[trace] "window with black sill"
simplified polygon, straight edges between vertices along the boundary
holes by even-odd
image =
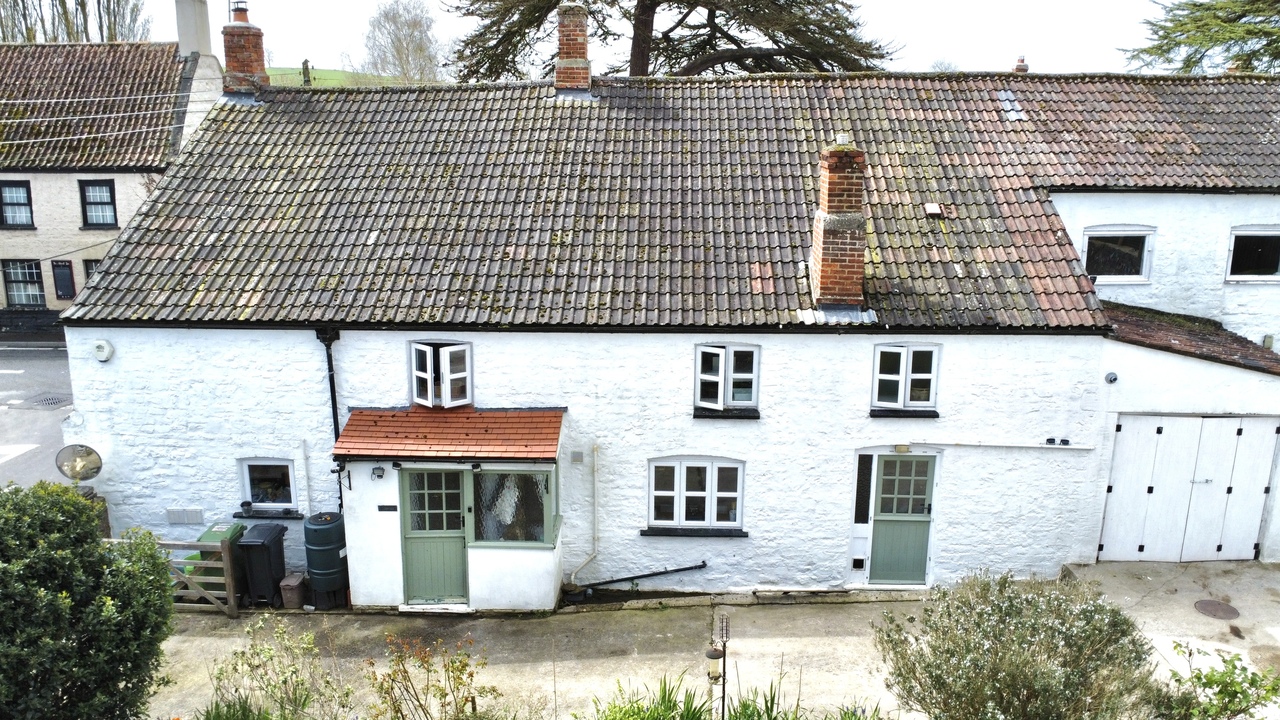
[[[644,535],[744,537],[742,517],[745,464],[741,461],[726,458],[694,457],[657,458],[649,463],[648,527],[640,532]]]
[[[252,458],[239,461],[239,467],[244,497],[238,517],[299,517],[295,488],[293,482],[293,464],[291,460],[270,458]]]
[[[873,387],[871,417],[937,417],[936,404],[938,369],[941,346],[928,344],[882,344],[875,347]]]
[[[695,390],[694,417],[733,418],[759,419],[760,351],[759,346],[736,344],[715,345],[702,343],[695,348]]]

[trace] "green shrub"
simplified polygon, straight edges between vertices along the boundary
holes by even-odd
[[[201,716],[223,711],[243,714],[228,717],[265,718],[272,720],[327,720],[340,717],[354,708],[352,688],[342,683],[336,673],[324,666],[312,632],[297,632],[282,618],[269,614],[253,622],[245,629],[250,641],[248,647],[237,650],[226,660],[216,665],[213,671],[214,701]]]
[[[225,701],[216,699],[203,711],[196,714],[197,720],[273,720],[270,712],[264,709],[256,708],[248,698],[241,697]]]
[[[983,574],[964,579],[953,588],[931,591],[919,621],[886,613],[884,623],[875,628],[875,642],[889,668],[886,683],[903,708],[922,713],[935,720],[1115,718],[1142,711],[1142,698],[1150,684],[1149,645],[1132,620],[1089,587],[1080,583],[1039,580],[1016,582],[1008,574],[997,577]]]
[[[614,696],[603,706],[598,699],[593,700],[596,720],[711,720],[711,707],[704,694],[683,687],[683,675],[673,681],[664,676],[660,680],[657,690],[644,693],[625,692],[619,682]]]
[[[0,668],[0,706],[8,717],[114,719],[140,717],[159,680],[163,641],[171,631],[172,606],[167,562],[148,533],[131,531],[121,543],[106,544],[100,538],[97,508],[71,487],[42,482],[27,490],[11,485],[0,491]]]
[[[1158,688],[1152,703],[1157,709],[1157,717],[1169,720],[1231,720],[1255,717],[1255,711],[1275,704],[1280,697],[1280,676],[1270,669],[1260,673],[1247,668],[1239,655],[1219,650],[1217,654],[1223,667],[1196,668],[1194,660],[1199,656],[1207,657],[1208,653],[1181,643],[1174,643],[1175,651],[1187,660],[1188,670],[1186,675],[1173,671],[1171,686]]]

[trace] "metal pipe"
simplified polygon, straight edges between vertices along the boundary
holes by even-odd
[[[595,559],[597,555],[599,534],[598,527],[599,509],[598,505],[599,501],[598,445],[593,443],[593,460],[592,469],[593,491],[593,514],[592,523],[593,527],[591,552],[583,562],[573,570],[570,576],[570,584],[576,585],[576,576],[583,568]]]
[[[658,571],[630,576],[617,578],[584,585],[583,588],[592,588],[599,587],[604,585],[658,576],[693,570],[702,569],[707,568],[707,563],[705,560],[696,565],[672,569],[665,569]]]
[[[325,347],[328,381],[330,395],[334,442],[338,440],[340,433],[335,373],[332,349],[332,344],[340,338],[340,332],[337,328],[323,327],[314,330],[318,339]],[[342,489],[341,469],[337,472],[338,488],[338,513],[344,512],[344,497]]]

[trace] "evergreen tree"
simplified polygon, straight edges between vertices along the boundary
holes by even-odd
[[[604,46],[623,37],[615,28],[629,26],[631,38],[629,61],[605,69],[605,75],[626,71],[632,76],[717,74],[810,71],[857,71],[877,69],[891,51],[881,43],[863,38],[855,6],[844,0],[745,0],[737,3],[712,0],[595,0],[588,4],[592,38]],[[459,80],[490,80],[527,77],[531,66],[549,72],[549,59],[538,54],[541,46],[554,35],[558,0],[462,0],[457,11],[480,20],[479,27],[461,42],[455,57]]]
[[[1150,32],[1150,45],[1128,51],[1130,61],[1138,63],[1143,67],[1168,67],[1179,73],[1215,72],[1233,68],[1244,71],[1271,73],[1280,69],[1280,3],[1275,0],[1181,0],[1162,5],[1163,17],[1145,22]]]

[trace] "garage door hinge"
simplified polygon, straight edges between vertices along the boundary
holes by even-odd
[[[1162,426],[1158,426],[1156,430],[1157,435],[1158,434],[1162,434],[1163,432],[1163,428]]]
[[[1154,490],[1154,486],[1148,486],[1147,490],[1147,494],[1153,494]]]
[[[1145,548],[1145,544],[1140,544],[1138,547],[1138,552],[1144,552]]]
[[[1242,436],[1243,432],[1243,428],[1237,428],[1236,433],[1237,436]]]

